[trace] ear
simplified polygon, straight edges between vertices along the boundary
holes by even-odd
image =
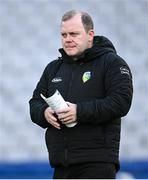
[[[89,37],[89,41],[93,41],[94,35],[94,30],[90,30],[88,33]]]

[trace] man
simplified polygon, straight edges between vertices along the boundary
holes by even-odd
[[[112,43],[106,38],[102,36],[95,36],[94,33],[93,22],[90,16],[86,13],[73,10],[63,14],[61,25],[61,30],[62,48],[60,49],[61,57],[57,60],[53,61],[47,65],[30,101],[30,112],[32,121],[42,127],[47,128],[46,135],[46,144],[48,149],[50,162],[51,166],[55,168],[53,178],[58,179],[71,179],[69,178],[78,179],[95,179],[114,179],[119,167],[119,150],[121,118],[127,114],[131,105],[133,88],[132,87],[132,78],[130,69],[124,60],[116,54],[116,51]],[[47,97],[51,96],[57,89],[59,91],[69,106],[54,112],[44,101],[40,96],[41,93]],[[78,123],[70,128],[67,126],[74,122]]]

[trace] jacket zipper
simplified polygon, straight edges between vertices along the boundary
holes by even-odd
[[[74,77],[74,73],[75,65],[73,65],[71,72],[71,77],[69,82],[70,82],[68,86],[67,96],[67,100],[69,96],[70,97],[72,85],[73,77]],[[64,150],[64,154],[65,164],[66,167],[68,164],[68,150],[67,145]],[[63,135],[65,136],[64,139],[66,145],[67,141],[66,134]]]
[[[67,98],[70,97],[70,90],[71,92],[73,78],[74,76],[75,64],[74,64],[72,68],[71,76],[69,86],[68,87]]]

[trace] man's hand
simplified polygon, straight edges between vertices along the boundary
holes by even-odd
[[[60,109],[60,110],[56,112],[58,116],[59,121],[63,122],[62,123],[66,125],[66,124],[70,124],[71,123],[76,122],[77,118],[77,114],[76,116],[77,112],[76,111],[77,107],[76,104],[71,103],[67,102],[65,102],[69,105],[68,106],[67,108]]]
[[[57,121],[57,119],[54,115],[55,112],[49,107],[45,109],[44,114],[46,120],[53,126],[58,129],[62,129],[60,127],[60,125]]]

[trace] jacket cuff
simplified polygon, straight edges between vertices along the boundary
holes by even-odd
[[[45,118],[44,113],[45,109],[49,106],[47,105],[46,105],[42,107],[41,112],[41,124],[43,128],[46,128],[50,125]]]

